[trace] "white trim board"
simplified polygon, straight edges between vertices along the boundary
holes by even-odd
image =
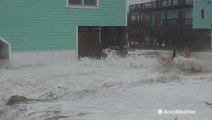
[[[84,0],[82,0],[82,5],[69,5],[69,0],[66,0],[66,7],[69,8],[73,8],[86,9],[99,9],[99,0],[96,0],[97,4],[97,6],[85,6],[84,4]]]
[[[8,45],[8,55],[9,53],[8,58],[9,60],[11,57],[11,44],[1,37],[0,36],[0,41],[1,41],[7,45]]]
[[[56,50],[54,51],[41,51],[23,52],[12,52],[11,57],[11,58],[10,62],[16,66],[31,65],[43,65],[56,64],[60,64],[62,63],[76,61],[76,50]]]

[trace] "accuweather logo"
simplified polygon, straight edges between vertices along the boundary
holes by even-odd
[[[165,110],[161,109],[158,109],[157,113],[160,115],[166,114],[169,115],[177,115],[175,114],[180,115],[178,114],[187,115],[192,115],[196,114],[196,111],[194,110],[178,110],[180,109],[175,110],[171,110],[163,109]]]

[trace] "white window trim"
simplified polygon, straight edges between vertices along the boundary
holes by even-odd
[[[84,0],[82,1],[83,3],[82,2],[83,5],[69,5],[69,0],[66,0],[66,7],[69,8],[81,8],[85,9],[83,8],[88,9],[98,9],[99,7],[99,0],[95,0],[97,1],[97,6],[84,6],[84,2]]]

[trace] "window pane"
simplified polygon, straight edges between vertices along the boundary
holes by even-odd
[[[136,20],[136,16],[134,15],[131,16],[131,21],[135,21]]]
[[[205,15],[204,14],[204,9],[202,9],[201,12],[201,17],[203,20]]]
[[[69,5],[82,5],[82,0],[69,0]]]
[[[87,6],[97,6],[97,0],[84,0],[84,5]]]

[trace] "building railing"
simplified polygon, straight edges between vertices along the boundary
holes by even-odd
[[[193,19],[191,18],[183,18],[179,19],[170,19],[162,20],[163,25],[166,26],[164,25],[169,26],[183,25],[186,26],[191,26],[193,22],[192,23]]]
[[[152,20],[138,21],[134,20],[136,21],[128,21],[129,25],[131,25],[135,24],[137,26],[142,25],[143,27],[148,26],[146,27],[151,26],[155,26],[153,27],[160,26],[192,26],[193,22],[193,19],[191,18],[182,18],[178,19],[168,19],[156,20]]]
[[[129,10],[132,11],[147,9],[161,8],[170,7],[180,6],[187,5],[193,5],[193,0],[157,0],[159,1],[151,2],[144,3],[138,4],[130,5]]]

